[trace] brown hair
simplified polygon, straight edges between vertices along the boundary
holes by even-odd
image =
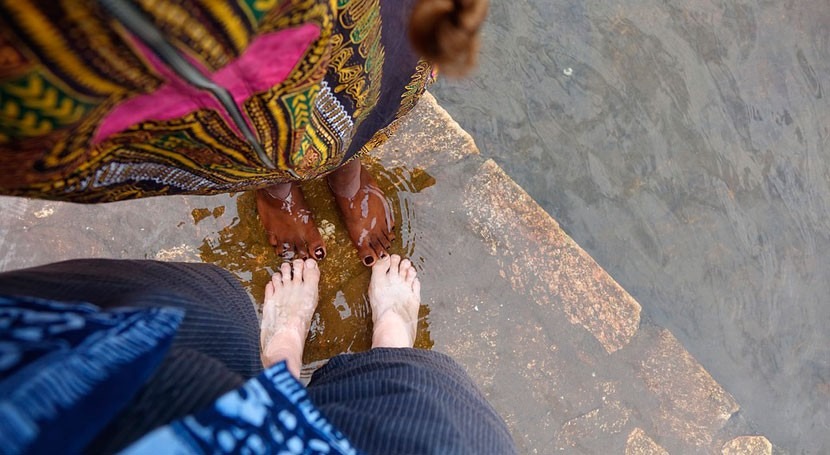
[[[418,0],[414,8],[410,19],[409,34],[410,40],[415,50],[431,63],[438,64],[442,73],[453,76],[460,76],[465,74],[475,66],[479,45],[479,31],[487,13],[488,0]]]

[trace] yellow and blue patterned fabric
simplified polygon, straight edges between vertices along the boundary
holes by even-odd
[[[182,310],[173,308],[125,309],[106,311],[87,303],[64,303],[27,297],[0,296],[0,447],[3,453],[78,453],[130,400],[154,371],[168,350],[184,315]]]

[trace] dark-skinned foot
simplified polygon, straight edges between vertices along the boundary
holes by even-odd
[[[288,259],[298,258],[303,259],[309,258],[322,259],[326,256],[326,252],[323,240],[314,222],[313,216],[305,201],[302,191],[296,182],[274,186],[256,191],[256,197],[257,207],[260,219],[267,233],[269,242],[275,249],[276,254]]]
[[[367,266],[372,266],[378,259],[388,256],[392,241],[395,239],[393,213],[384,194],[368,171],[356,159],[339,169],[328,178],[328,182],[334,194],[336,202],[351,239],[356,247],[362,262]]]

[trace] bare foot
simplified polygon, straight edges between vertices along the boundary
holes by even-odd
[[[391,243],[394,239],[394,224],[393,215],[385,196],[374,179],[360,163],[358,159],[354,159],[331,174],[327,177],[329,185],[333,192],[341,215],[349,233],[351,239],[358,251],[359,256],[365,265],[370,266],[380,258],[388,256]]]
[[[318,302],[318,287],[320,272],[315,261],[311,259],[301,260],[297,259],[289,263],[283,263],[279,271],[274,274],[270,282],[266,285],[261,326],[261,336],[262,360],[266,368],[285,359],[289,370],[295,377],[299,377],[304,346],[313,314]]]
[[[305,201],[302,191],[299,185],[295,183],[288,183],[261,189],[256,191],[256,199],[259,216],[268,235],[268,241],[274,247],[277,255],[290,259],[296,258],[305,259],[311,257],[319,260],[324,258],[326,254],[323,240],[314,222],[313,216]]]
[[[372,274],[368,291],[374,325],[372,347],[413,347],[416,335],[418,312],[420,301],[420,285],[416,271],[409,260],[393,254],[384,258],[379,259],[372,268]]]

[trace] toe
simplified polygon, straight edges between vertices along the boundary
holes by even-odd
[[[277,270],[272,274],[270,283],[273,288],[275,292],[282,288],[282,275],[281,268]]]
[[[376,243],[382,247],[382,249],[383,253],[387,253],[391,248],[391,242],[384,236],[382,235],[377,237]]]
[[[286,248],[286,243],[280,240],[275,236],[269,238],[270,243],[274,248],[275,252],[277,256],[281,257],[285,254]]]
[[[291,276],[291,264],[288,262],[283,262],[280,268],[280,272],[281,284],[286,284],[290,282]]]
[[[304,245],[303,243],[299,242],[295,245],[297,245],[297,253],[295,257],[296,258],[298,258],[294,260],[304,260],[308,258],[309,258],[309,252],[307,248],[300,245]]]
[[[312,232],[306,239],[307,245],[308,257],[315,258],[319,260],[323,259],[326,255],[325,244],[320,234],[316,227],[314,227]]]
[[[306,240],[302,236],[298,236],[293,239],[293,243],[295,247],[295,256],[292,258],[295,260],[304,260],[310,257],[309,254],[309,249]]]
[[[376,262],[378,258],[371,245],[366,245],[361,247],[358,251],[359,256],[364,264],[365,265],[370,267]]]
[[[266,284],[265,289],[265,298],[266,300],[270,300],[273,296],[275,292],[274,285],[272,281],[270,281]]]
[[[308,242],[307,246],[307,250],[308,258],[312,258],[314,259],[321,260],[325,258],[326,254],[325,248],[322,240],[318,242]]]
[[[416,279],[417,275],[417,273],[414,267],[410,268],[406,271],[405,280],[408,284],[412,285]]]
[[[319,281],[320,273],[316,260],[311,259],[307,259],[304,264],[303,281],[316,287]]]
[[[390,230],[383,233],[386,239],[390,244],[394,241],[396,237],[394,231],[394,225]]]
[[[390,257],[391,262],[390,267],[390,271],[391,271],[395,273],[399,273],[399,269],[401,260],[400,256],[396,254],[392,254]]]
[[[304,243],[300,237],[293,237],[290,241],[292,256],[285,258],[292,261],[299,259],[305,259],[301,256],[304,254]]]
[[[302,282],[303,278],[304,260],[302,259],[295,259],[292,263],[292,282]]]
[[[390,255],[389,250],[389,248],[384,247],[381,243],[377,242],[376,242],[372,244],[374,245],[376,254],[379,259],[387,257]]]
[[[381,258],[389,255],[388,254],[387,250],[376,238],[376,241],[369,244],[372,248],[376,258]]]
[[[372,272],[373,278],[377,274],[386,274],[389,269],[391,264],[391,260],[389,256],[379,259],[372,267]]]
[[[416,298],[420,303],[420,289],[421,291],[420,280],[417,278],[415,278],[413,283],[412,286],[413,294],[414,292]]]

